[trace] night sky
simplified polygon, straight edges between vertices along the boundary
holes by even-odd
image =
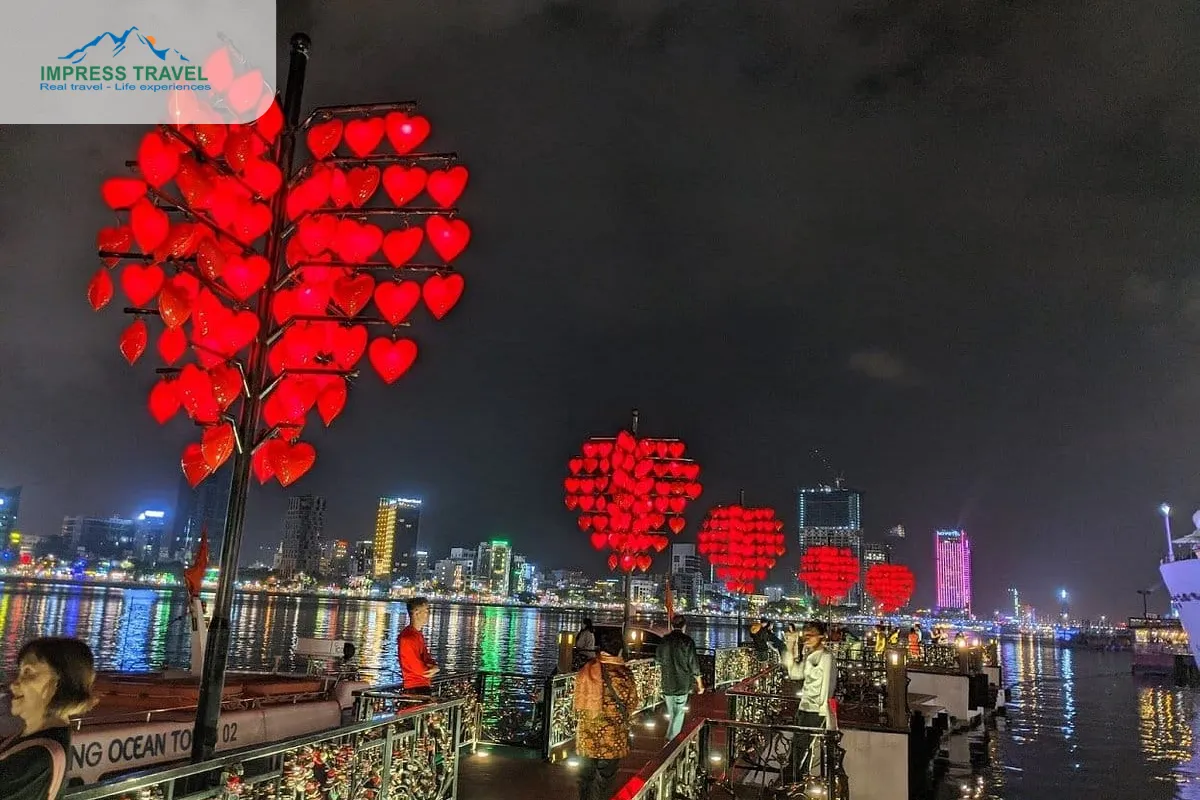
[[[288,2],[278,29],[281,55],[293,30],[309,31],[314,41],[305,105],[415,99],[435,126],[429,149],[457,149],[473,174],[460,208],[475,236],[458,266],[468,279],[465,299],[441,324],[416,326],[422,352],[416,367],[392,388],[365,372],[332,430],[309,429],[320,453],[314,472],[287,491],[273,483],[252,493],[244,561],[278,538],[288,492],[328,495],[330,537],[368,538],[380,494],[424,497],[422,542],[435,553],[499,534],[546,566],[605,569],[561,501],[565,462],[587,435],[613,435],[640,407],[644,434],[683,437],[703,467],[704,494],[691,516],[746,489],[748,502],[779,507],[794,536],[796,485],[832,480],[814,448],[864,494],[864,523],[873,536],[900,522],[910,534],[898,555],[918,572],[918,602],[931,603],[933,528],[963,525],[974,538],[977,612],[1008,606],[1007,586],[1043,609],[1067,586],[1080,614],[1141,612],[1136,589],[1156,586],[1163,535],[1156,505],[1170,499],[1180,533],[1200,500],[1195,484],[1199,224],[1200,10],[1192,1],[1055,3],[931,0],[544,3],[480,0],[430,4],[364,0],[351,4]],[[56,533],[65,514],[112,514],[175,503],[180,448],[196,431],[180,419],[160,429],[144,409],[154,365],[125,366],[116,340],[127,319],[113,308],[93,315],[85,300],[96,229],[112,222],[97,187],[135,153],[142,128],[2,128],[0,133],[0,485],[23,484],[21,527],[30,534]]]

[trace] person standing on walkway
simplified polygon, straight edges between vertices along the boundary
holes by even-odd
[[[576,748],[581,761],[579,773],[579,800],[608,800],[613,792],[613,785],[621,760],[629,753],[630,725],[639,701],[634,676],[620,656],[623,647],[622,634],[615,630],[604,630],[599,638],[599,654],[578,672],[575,684],[574,707],[577,717]]]
[[[398,638],[398,655],[404,691],[417,694],[432,694],[432,679],[440,670],[430,653],[422,630],[429,620],[430,612],[428,600],[423,597],[414,597],[407,601],[407,608],[409,623],[401,632]]]
[[[817,620],[806,624],[803,634],[804,642],[804,653],[800,671],[802,682],[799,710],[797,722],[801,727],[830,729],[830,702],[836,689],[836,664],[832,652],[825,647],[825,625]],[[796,751],[800,758],[799,768],[804,769],[806,765],[811,772],[816,772],[819,765],[811,756],[820,749],[815,746],[818,736],[814,733],[807,733],[797,738],[800,749]]]
[[[581,666],[596,657],[597,653],[595,630],[591,618],[583,618],[582,626],[575,639],[575,647],[574,662],[577,666]]]
[[[671,619],[672,631],[661,641],[656,650],[656,660],[660,667],[662,692],[669,720],[665,741],[670,742],[680,733],[685,718],[687,702],[694,684],[697,696],[704,693],[704,687],[695,642],[686,632],[686,618],[678,614]]]

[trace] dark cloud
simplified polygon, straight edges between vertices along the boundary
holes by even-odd
[[[463,206],[476,237],[461,265],[470,283],[461,307],[440,325],[420,328],[422,359],[411,375],[390,389],[365,376],[333,430],[315,434],[321,459],[297,490],[328,493],[331,534],[366,537],[377,495],[420,492],[428,501],[426,531],[434,548],[504,532],[546,562],[594,560],[559,499],[562,463],[583,436],[616,429],[637,404],[647,432],[683,435],[705,466],[707,501],[747,494],[793,513],[795,484],[829,478],[808,453],[818,447],[867,494],[865,517],[873,533],[901,521],[927,599],[933,528],[959,521],[975,534],[982,608],[1002,605],[1009,584],[1036,600],[1067,584],[1080,607],[1115,614],[1137,606],[1134,590],[1154,581],[1157,502],[1190,503],[1196,385],[1188,311],[1200,246],[1194,230],[1200,55],[1193,45],[1200,13],[1193,3],[958,3],[930,0],[548,3],[474,1],[428,5],[361,0],[351,7],[286,3],[278,33],[308,30],[315,41],[306,104],[417,98],[435,123],[435,147],[459,150],[475,171]],[[0,129],[0,484],[25,483],[24,527],[45,533],[67,513],[107,513],[174,497],[179,446],[194,432],[181,425],[158,429],[143,411],[150,368],[125,369],[116,351],[120,314],[89,315],[84,298],[95,229],[108,223],[96,187],[135,151],[136,129]],[[247,530],[251,545],[276,538],[285,491],[255,490]],[[919,365],[923,381],[897,393],[885,376]]]

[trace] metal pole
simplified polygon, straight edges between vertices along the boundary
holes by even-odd
[[[1170,515],[1170,509],[1164,503],[1163,510],[1163,514],[1167,543],[1167,561],[1172,563],[1175,559],[1173,541],[1171,532]]]
[[[625,573],[625,591],[623,625],[623,650],[626,657],[631,656],[630,643],[632,628],[632,569]],[[639,412],[636,408],[632,410],[631,433],[636,439],[639,425]]]
[[[196,763],[212,758],[218,743],[219,721],[231,633],[231,612],[244,523],[252,460],[262,404],[262,395],[269,379],[266,357],[271,318],[271,301],[277,285],[282,262],[282,234],[287,224],[285,212],[286,191],[281,189],[272,200],[273,223],[266,241],[265,257],[272,268],[272,276],[259,293],[257,310],[261,330],[251,347],[245,375],[248,392],[241,409],[237,430],[240,447],[234,457],[230,492],[220,558],[220,571],[209,631],[192,740],[192,762]],[[306,35],[298,32],[291,39],[289,67],[283,102],[284,127],[277,145],[276,161],[286,180],[291,172],[303,89],[311,39]]]

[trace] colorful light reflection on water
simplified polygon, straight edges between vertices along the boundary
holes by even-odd
[[[187,666],[189,659],[189,630],[182,593],[153,589],[120,589],[96,586],[0,583],[0,670],[10,671],[21,642],[42,635],[69,635],[89,641],[95,651],[101,670],[148,671],[167,666]],[[240,593],[235,600],[230,667],[236,669],[295,669],[294,655],[298,638],[344,638],[357,644],[360,664],[376,673],[381,682],[396,679],[396,639],[407,618],[403,602]],[[557,663],[556,636],[561,629],[577,630],[585,613],[558,609],[435,604],[426,634],[432,651],[446,669],[549,674]],[[700,646],[724,646],[736,642],[736,628],[728,624],[693,630]],[[607,617],[594,614],[599,622]]]

